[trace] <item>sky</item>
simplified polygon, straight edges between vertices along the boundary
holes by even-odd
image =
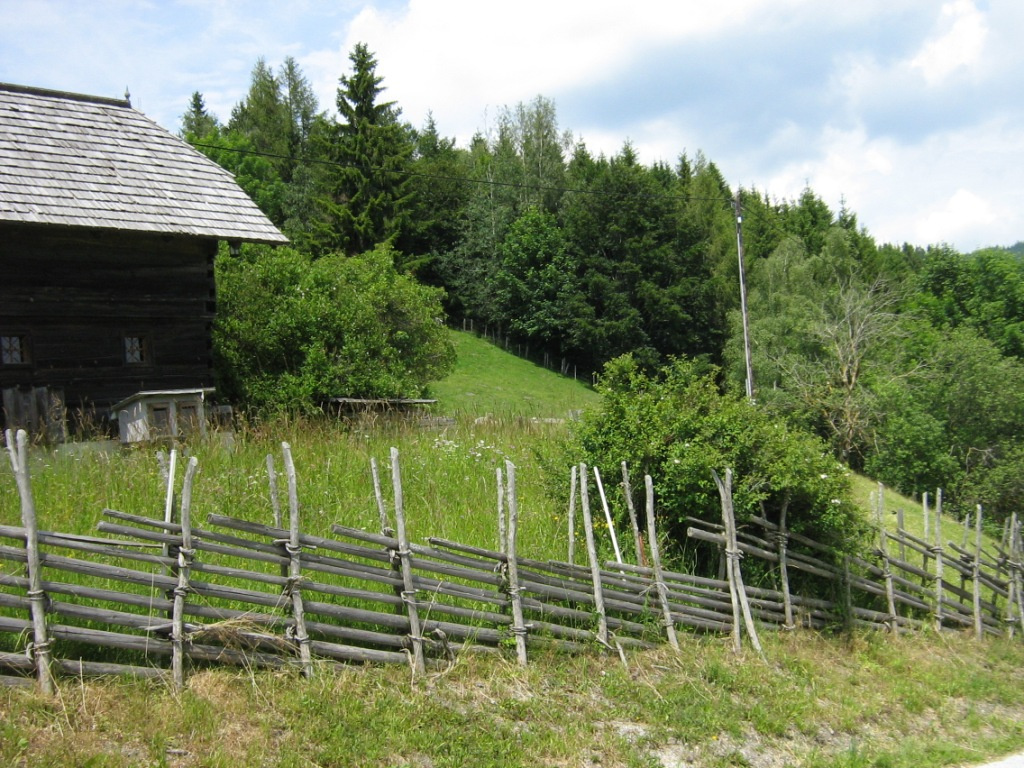
[[[1024,241],[1024,3],[1016,0],[626,0],[336,0],[0,0],[0,81],[116,98],[130,90],[132,105],[174,133],[194,91],[223,122],[247,91],[253,66],[261,55],[275,71],[289,55],[297,61],[325,111],[333,112],[339,77],[351,71],[350,52],[361,41],[375,54],[387,99],[396,102],[405,120],[420,128],[432,113],[440,133],[466,147],[474,133],[488,133],[501,109],[542,96],[555,102],[559,125],[597,154],[615,155],[628,140],[647,165],[702,153],[714,162],[732,188],[756,189],[776,201],[796,199],[808,186],[836,212],[845,205],[878,243],[947,244],[963,252]]]

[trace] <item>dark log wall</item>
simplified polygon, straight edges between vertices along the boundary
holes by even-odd
[[[20,335],[28,337],[28,362],[23,365],[0,365],[0,388],[49,386],[63,390],[68,409],[94,408],[101,416],[109,406],[139,390],[213,386],[210,331],[215,309],[213,265],[217,244],[213,240],[97,230],[0,225],[0,335]],[[127,335],[145,339],[146,362],[130,364],[125,361],[124,340]]]

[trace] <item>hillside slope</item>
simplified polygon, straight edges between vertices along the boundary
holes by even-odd
[[[597,394],[585,383],[569,378],[505,351],[486,340],[468,332],[453,330],[452,335],[458,357],[455,369],[447,378],[431,385],[430,394],[438,399],[438,412],[448,415],[462,415],[476,418],[489,415],[495,418],[567,418],[572,411],[580,410],[597,401]]]

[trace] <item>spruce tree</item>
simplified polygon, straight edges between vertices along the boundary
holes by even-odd
[[[394,243],[406,224],[410,202],[409,171],[414,146],[412,129],[399,121],[400,111],[393,102],[381,100],[382,78],[376,73],[377,61],[364,43],[356,45],[349,57],[353,67],[352,74],[341,76],[337,96],[338,121],[326,131],[325,157],[330,161],[321,183],[322,194],[319,199],[320,217],[315,238],[317,248],[322,252],[340,251],[351,255],[368,251],[377,245]]]

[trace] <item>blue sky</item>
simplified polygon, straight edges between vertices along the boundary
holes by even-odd
[[[820,0],[517,0],[261,1],[199,0],[0,0],[0,81],[116,97],[131,89],[133,105],[175,132],[193,90],[202,92],[210,109],[224,121],[247,90],[251,68],[260,55],[275,69],[287,55],[295,58],[313,86],[323,110],[333,110],[338,77],[349,70],[348,54],[356,42],[365,42],[376,55],[388,98],[399,103],[405,119],[420,127],[430,110],[441,132],[465,145],[475,132],[487,132],[500,108],[543,95],[557,104],[560,125],[595,152],[614,154],[628,139],[647,163],[705,152],[733,186],[754,187],[776,199],[792,199],[808,184],[835,210],[844,202],[879,242],[952,245],[963,251],[1024,241],[1024,4],[1017,0],[864,0],[842,4]]]

